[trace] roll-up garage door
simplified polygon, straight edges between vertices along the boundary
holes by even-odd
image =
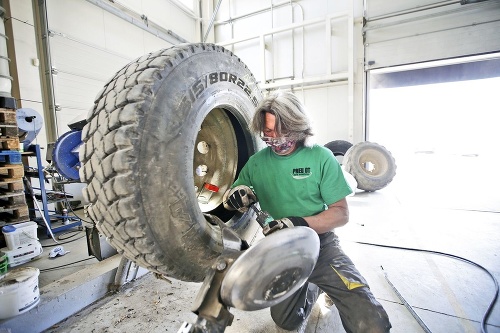
[[[391,1],[381,0],[366,0],[365,22],[364,29],[365,59],[365,69],[371,69],[380,68],[474,55],[498,52],[500,47],[500,0],[483,1],[473,0],[452,1],[422,0]]]

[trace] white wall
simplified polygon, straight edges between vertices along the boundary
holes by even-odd
[[[11,9],[11,15],[13,19],[9,20],[15,33],[13,42],[15,46],[14,50],[16,58],[11,60],[11,64],[15,65],[18,76],[13,78],[13,85],[18,86],[20,96],[14,96],[17,100],[17,107],[31,108],[43,115],[42,104],[42,95],[39,77],[39,70],[34,62],[38,60],[36,45],[36,40],[33,25],[33,14],[30,0],[21,0],[13,2]],[[42,130],[37,138],[40,142],[45,142],[45,132]],[[15,76],[14,72],[11,69],[11,75]]]
[[[320,23],[266,37],[266,69],[265,80],[279,84],[280,80],[317,78],[325,75],[330,65],[330,73],[346,73],[352,60],[352,81],[343,79],[333,85],[323,84],[312,87],[308,85],[284,86],[280,89],[293,89],[305,102],[316,124],[317,142],[323,144],[336,139],[363,141],[363,100],[362,96],[363,74],[363,48],[361,34],[362,0],[350,1],[337,1],[317,0],[297,1],[240,19],[235,19],[231,25],[222,22],[259,9],[270,8],[272,1],[275,5],[286,1],[268,0],[223,0],[208,41],[221,42],[263,32],[276,28],[346,12],[351,13],[354,19],[353,45],[348,43],[347,26],[345,21],[332,21],[330,41],[331,47],[327,49],[325,25]],[[55,33],[50,39],[53,65],[59,72],[54,78],[56,101],[62,108],[56,113],[58,136],[68,131],[66,124],[80,114],[85,113],[92,107],[94,97],[111,75],[134,58],[151,51],[172,45],[107,12],[86,0],[47,0],[49,27]],[[38,67],[32,65],[33,59],[38,59],[33,24],[32,0],[17,0],[10,2],[13,20],[16,55],[19,76],[16,78],[20,87],[19,106],[32,108],[43,114]],[[200,40],[199,22],[194,16],[174,5],[170,1],[123,0],[115,2],[127,9],[147,16],[150,21],[172,30],[187,40],[195,42]],[[258,39],[228,47],[248,65],[258,80],[262,80],[262,67]],[[204,35],[218,0],[202,0],[204,30],[200,34]],[[45,147],[47,143],[43,129],[37,139],[41,146]],[[349,51],[353,52],[353,59],[349,59]]]
[[[172,46],[172,42],[168,42],[142,29],[86,0],[46,0],[49,30],[53,33],[49,39],[52,67],[57,68],[58,74],[52,76],[54,84],[55,103],[60,106],[60,110],[56,111],[57,137],[69,131],[67,124],[80,115],[86,115],[93,106],[96,95],[115,72],[134,59],[147,53]],[[15,58],[11,62],[15,69],[10,72],[14,77],[13,97],[17,99],[17,108],[32,108],[43,116],[42,92],[40,67],[36,65],[38,58],[32,0],[12,0],[3,5],[11,10],[8,24],[12,24],[12,34],[9,46],[11,53],[15,51]],[[199,41],[198,21],[193,14],[170,1],[130,0],[118,0],[113,3],[128,13],[147,16],[150,25],[153,23],[166,30],[170,30],[186,40],[194,42]],[[35,142],[44,150],[47,146],[48,142],[45,123]],[[71,184],[66,190],[80,198],[80,189],[71,190]],[[35,166],[34,159],[30,157],[30,166]],[[45,150],[42,158],[45,164]],[[107,0],[101,2],[110,4]]]
[[[303,100],[311,115],[318,144],[324,144],[334,140],[346,140],[356,143],[365,139],[364,70],[371,69],[365,62],[364,51],[373,53],[376,66],[391,66],[387,61],[400,56],[403,43],[409,43],[420,52],[412,52],[410,62],[417,62],[433,51],[433,58],[451,49],[437,46],[427,49],[416,38],[412,43],[408,37],[393,40],[389,37],[409,29],[400,29],[399,23],[418,27],[417,22],[432,30],[428,20],[443,22],[437,13],[440,9],[431,8],[425,11],[416,8],[422,1],[389,2],[384,0],[251,0],[223,0],[207,40],[226,46],[245,62],[265,90],[279,89],[292,90]],[[93,104],[94,98],[106,82],[117,70],[136,57],[172,44],[102,9],[93,3],[100,0],[47,0],[49,27],[53,32],[50,42],[53,66],[60,72],[54,77],[56,102],[61,108],[56,114],[58,136],[68,131],[67,123],[78,115],[87,113]],[[36,65],[37,53],[32,0],[4,0],[8,5],[12,17],[5,23],[12,25],[13,35],[9,37],[15,56],[11,64],[15,66],[13,88],[19,107],[32,108],[43,114],[40,72]],[[203,18],[197,19],[198,13],[192,13],[172,0],[101,0],[102,3],[119,7],[126,12],[146,16],[149,22],[171,31],[191,42],[200,42],[208,29],[212,14],[219,0],[193,0],[195,10],[201,8]],[[461,27],[472,34],[460,34],[459,47],[474,52],[492,52],[491,47],[498,51],[497,35],[481,33],[491,24],[498,24],[498,1],[489,1],[460,9],[458,3],[451,4],[444,12],[450,24],[463,22],[458,18],[472,12],[477,17],[495,20],[477,25],[468,21]],[[318,23],[264,36],[268,32],[314,20],[324,20]],[[36,141],[43,147],[47,146],[47,136],[43,128]],[[351,21],[326,19],[346,12]],[[426,0],[420,5],[433,7],[443,2],[438,0]],[[367,5],[368,25],[363,27],[363,2]],[[377,49],[386,50],[391,57],[370,51],[383,44],[388,45]],[[379,16],[391,29],[390,35]],[[252,39],[242,42],[235,41],[248,37]],[[404,20],[409,14],[412,18],[409,23]],[[365,32],[369,42],[363,45]],[[496,39],[482,40],[491,35]],[[411,9],[412,13],[398,13]],[[483,39],[475,38],[479,33]],[[482,48],[476,48],[478,42]],[[417,38],[419,34],[411,33]]]
[[[362,93],[363,79],[363,48],[361,32],[362,12],[362,0],[350,1],[334,1],[320,0],[292,1],[260,0],[251,2],[243,0],[228,0],[221,3],[214,26],[214,35],[215,41],[231,50],[246,63],[258,80],[261,88],[292,90],[300,96],[310,113],[315,126],[316,140],[319,144],[325,144],[333,140],[363,141],[364,137],[363,97]],[[265,36],[265,51],[260,45],[259,35],[266,34],[272,30],[323,18],[323,22]],[[349,23],[346,19],[332,20],[329,32],[325,22],[328,16],[335,16],[342,13],[350,14],[353,21]],[[327,77],[337,74],[340,76],[333,85]],[[348,25],[352,26],[353,34],[349,40]],[[219,0],[210,0],[214,8]],[[252,37],[256,38],[241,42],[239,40]]]
[[[85,0],[47,0],[49,29],[54,33],[49,39],[52,56],[52,64],[59,72],[54,78],[56,104],[62,107],[57,113],[58,136],[68,131],[67,122],[91,108],[96,95],[102,88],[105,82],[117,71],[130,61],[146,53],[173,45],[141,29]],[[18,107],[31,107],[43,115],[39,68],[33,65],[33,60],[38,59],[32,5],[32,0],[9,1],[12,18],[14,44],[18,76],[14,79],[19,86]],[[140,14],[144,14],[151,21],[173,31],[185,39],[191,41],[197,41],[196,19],[168,1],[125,0],[116,2]],[[38,139],[40,144],[46,147],[43,130]]]

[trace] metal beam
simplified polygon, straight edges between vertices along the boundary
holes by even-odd
[[[171,30],[165,29],[159,25],[153,22],[148,20],[146,16],[133,12],[137,16],[130,15],[116,7],[111,5],[107,2],[100,0],[85,0],[108,12],[158,37],[166,41],[171,44],[175,45],[181,43],[188,43],[189,41],[183,38]],[[140,19],[136,18],[139,17]]]
[[[54,84],[52,74],[52,68],[50,48],[46,0],[32,0],[33,13],[34,17],[34,25],[36,36],[36,42],[38,57],[40,60],[40,65],[39,69],[40,73],[40,80],[42,92],[43,113],[44,117],[44,124],[47,138],[47,142],[55,142],[57,138],[57,129],[56,108],[54,88]]]
[[[354,86],[353,81],[354,77],[353,73],[354,69],[354,65],[352,62],[348,64],[348,72],[332,73],[331,58],[331,48],[326,50],[327,56],[329,63],[326,64],[326,71],[324,75],[304,78],[295,78],[284,80],[280,80],[272,79],[273,82],[267,82],[266,77],[266,63],[265,58],[266,48],[265,37],[282,32],[289,31],[307,26],[319,24],[325,24],[326,37],[328,45],[328,40],[331,36],[331,21],[336,20],[345,21],[348,28],[348,59],[353,59],[353,21],[352,14],[348,12],[342,12],[334,15],[330,15],[325,18],[314,19],[281,27],[275,28],[265,32],[244,37],[221,42],[216,44],[223,46],[228,46],[251,40],[257,40],[259,43],[259,54],[261,58],[260,67],[260,74],[262,82],[259,83],[260,89],[274,89],[284,87],[289,87],[310,85],[342,81],[349,85],[350,99],[352,99]],[[350,103],[351,110],[354,103]],[[350,111],[352,116],[354,111]]]

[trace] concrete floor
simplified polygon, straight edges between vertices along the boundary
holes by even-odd
[[[495,287],[489,276],[480,269],[466,262],[435,254],[363,244],[367,243],[439,251],[468,259],[486,268],[500,281],[500,241],[500,203],[493,187],[486,186],[477,191],[467,191],[473,195],[467,196],[456,188],[429,188],[414,186],[418,180],[404,181],[411,178],[397,177],[392,183],[381,191],[368,193],[359,191],[348,199],[350,210],[350,224],[337,230],[344,249],[367,279],[374,294],[387,310],[393,326],[392,332],[423,332],[422,328],[403,305],[385,278],[385,274],[432,332],[481,332],[480,322],[495,293]],[[120,258],[116,256],[100,262],[89,258],[84,237],[65,245],[70,254],[50,261],[47,248],[41,258],[24,265],[43,269],[40,276],[41,304],[30,311],[0,323],[0,332],[143,332],[176,332],[184,321],[193,322],[195,317],[190,308],[200,284],[173,280],[170,284],[147,274],[124,286],[119,293],[109,294],[85,309],[61,314],[57,320],[57,304],[68,298],[71,305],[85,300],[89,291],[98,285],[112,282],[112,271],[108,267],[116,267]],[[270,317],[268,309],[255,312],[231,311],[235,316],[233,324],[225,332],[278,332]],[[326,308],[321,298],[317,303],[307,325],[306,332],[343,332],[335,307]],[[500,332],[500,302],[498,298],[487,322],[487,333]],[[79,279],[101,271],[111,272],[104,282],[88,279],[87,293],[81,292]],[[70,284],[77,296],[53,295]],[[44,309],[43,298],[57,300],[45,306],[56,310]],[[54,269],[49,268],[79,261],[69,267]],[[27,322],[31,323],[28,330],[22,324]],[[53,241],[46,239],[43,243]]]

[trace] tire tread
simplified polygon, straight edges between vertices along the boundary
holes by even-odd
[[[141,204],[141,198],[136,188],[138,182],[137,169],[139,136],[138,132],[145,117],[145,110],[149,110],[154,94],[160,83],[181,61],[194,54],[205,52],[228,52],[241,64],[241,60],[220,46],[200,44],[185,44],[157,51],[138,58],[118,71],[97,95],[93,109],[88,113],[86,126],[82,131],[83,148],[80,153],[81,168],[80,173],[81,181],[87,184],[83,190],[84,197],[90,204],[88,209],[90,218],[95,222],[98,229],[107,237],[110,244],[126,257],[157,273],[182,277],[184,273],[180,272],[181,268],[165,264],[165,257],[170,255],[172,263],[176,254],[161,253],[152,241],[155,237],[144,218],[146,209]]]

